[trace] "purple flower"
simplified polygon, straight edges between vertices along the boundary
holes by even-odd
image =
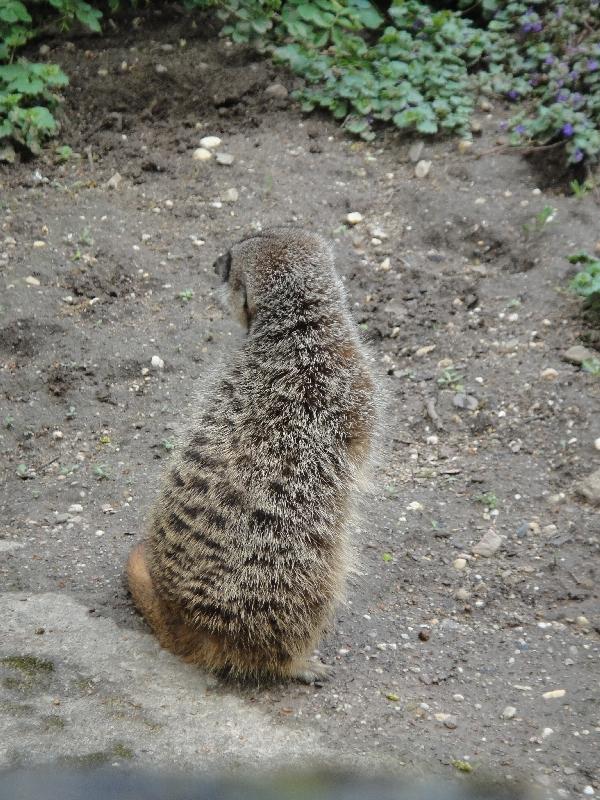
[[[518,99],[519,98],[519,94],[515,89],[511,89],[511,90],[507,92],[507,97],[513,101]]]
[[[521,26],[521,31],[524,33],[529,33],[533,31],[534,27],[532,23],[527,22]]]
[[[579,72],[575,70],[569,72],[568,77],[572,80],[576,80],[579,76]]]
[[[523,124],[519,124],[514,128],[514,132],[518,134],[524,134],[526,131],[525,127]]]
[[[562,127],[562,132],[565,137],[570,137],[573,135],[574,131],[573,125],[571,123],[567,123]]]
[[[543,27],[542,23],[538,21],[539,22],[535,22],[532,26],[532,31],[537,33],[541,31]]]
[[[548,65],[552,65],[553,64],[555,60],[554,56],[550,55],[548,55],[544,60],[544,64]]]
[[[499,124],[499,128],[502,130],[506,130],[507,126],[508,128],[508,123],[505,121],[501,121]]]
[[[562,103],[566,101],[569,97],[569,93],[565,91],[562,91],[557,94],[556,98],[556,102]]]
[[[572,159],[574,163],[578,163],[582,161],[584,156],[583,152],[579,149],[576,149],[573,155],[573,159]]]
[[[590,59],[587,63],[587,69],[590,73],[591,72],[598,70],[600,66],[600,62],[598,60],[594,59]]]
[[[576,107],[580,105],[583,100],[583,95],[580,93],[576,92],[571,95],[570,99],[570,103],[574,106]]]

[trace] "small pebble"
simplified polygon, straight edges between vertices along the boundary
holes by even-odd
[[[432,162],[428,160],[421,160],[416,164],[414,173],[416,177],[421,179],[425,177],[429,174],[431,168]]]
[[[466,139],[458,142],[457,148],[460,154],[464,154],[468,152],[472,149],[474,143],[470,140]]]
[[[594,446],[596,450],[600,451],[600,437],[597,437],[594,442]]]
[[[470,598],[471,594],[466,588],[462,587],[456,591],[455,595],[456,599],[463,601],[467,601]]]
[[[583,615],[579,615],[576,619],[576,624],[580,627],[585,627],[589,626],[589,621],[587,617]]]
[[[351,212],[347,214],[346,219],[347,223],[351,225],[355,225],[362,222],[363,218],[362,213],[354,211],[356,212]]]
[[[193,151],[192,158],[197,161],[206,161],[212,158],[212,153],[204,147],[199,147]]]
[[[168,70],[167,71],[167,67],[162,64],[158,63],[160,64],[155,65],[155,70],[157,74],[166,74]]]
[[[215,157],[218,164],[225,165],[229,166],[229,165],[233,164],[234,160],[234,156],[231,154],[222,152],[218,152]]]
[[[457,702],[461,702],[464,701],[464,696],[461,694],[458,693],[453,695],[453,700]]]
[[[54,430],[52,434],[53,439],[58,440],[62,440],[64,435],[62,431],[58,430]]]
[[[153,355],[151,359],[151,365],[153,369],[163,369],[164,367],[164,360],[157,355]]]
[[[264,94],[270,97],[278,99],[285,99],[288,95],[288,91],[286,87],[280,83],[272,83],[264,90]]]
[[[543,729],[542,734],[541,734],[543,739],[547,738],[548,737],[554,733],[553,729],[549,727],[547,727]]]
[[[25,278],[25,282],[30,285],[33,286],[39,286],[40,284],[40,280],[33,276],[29,276]]]
[[[456,570],[461,571],[465,569],[467,564],[467,563],[466,559],[462,558],[458,558],[453,561],[453,566]]]
[[[558,689],[549,691],[543,693],[542,697],[545,699],[556,699],[564,697],[567,692],[563,689]]]
[[[118,189],[122,181],[122,176],[117,171],[106,183],[107,188],[114,190]]]
[[[419,162],[425,145],[424,141],[421,140],[416,142],[410,147],[409,152],[409,157],[412,162],[415,163]]]
[[[200,146],[207,149],[215,149],[221,145],[221,138],[214,136],[205,136],[200,141]]]
[[[478,543],[473,548],[473,553],[487,558],[493,556],[502,544],[502,537],[497,534],[494,529],[490,528]]]
[[[515,717],[516,713],[516,708],[512,706],[506,706],[502,712],[501,714],[501,718],[504,719],[511,719]]]
[[[69,514],[78,514],[83,512],[83,506],[80,504],[72,504],[68,509]]]
[[[545,380],[555,380],[559,374],[557,370],[552,368],[546,368],[540,373],[540,377]]]
[[[583,794],[587,796],[593,796],[594,794],[594,790],[592,786],[590,785],[586,785],[583,789]]]
[[[239,198],[239,194],[237,189],[233,188],[229,188],[221,197],[222,202],[232,203],[236,202]]]

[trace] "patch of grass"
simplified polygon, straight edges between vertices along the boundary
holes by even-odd
[[[468,762],[460,759],[456,759],[450,762],[458,771],[465,773],[471,773],[474,771],[474,767]]]
[[[135,753],[132,749],[121,742],[118,742],[113,745],[112,751],[115,757],[129,760],[134,759]]]
[[[107,465],[103,464],[101,465],[94,465],[92,472],[95,478],[100,481],[105,480],[110,480],[110,474]]]
[[[445,388],[449,388],[457,392],[461,392],[464,390],[463,377],[454,367],[448,367],[443,370],[437,380],[438,386]]]
[[[9,656],[0,658],[0,663],[8,667],[19,670],[28,675],[36,675],[42,673],[49,673],[54,671],[54,665],[51,661],[34,656],[28,655],[26,656]]]
[[[528,235],[541,234],[546,229],[547,225],[555,219],[557,211],[554,207],[547,205],[533,218],[531,222],[523,225],[524,232]]]
[[[588,358],[590,359],[585,359],[582,363],[582,369],[595,377],[600,377],[600,358],[594,357]]]
[[[191,289],[187,289],[178,293],[177,298],[184,302],[189,302],[193,299],[194,295],[194,291]]]
[[[480,503],[486,507],[491,510],[497,509],[498,505],[498,499],[494,492],[487,492],[481,494],[475,498],[478,503]]]

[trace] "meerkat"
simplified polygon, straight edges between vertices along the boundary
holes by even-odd
[[[332,250],[323,237],[301,229],[274,228],[241,240],[215,262],[215,270],[226,287],[229,303],[247,333],[228,369],[213,379],[199,397],[194,417],[177,449],[152,513],[149,537],[131,552],[128,563],[128,582],[134,602],[152,628],[162,646],[189,662],[243,679],[295,679],[310,682],[327,672],[326,666],[309,658],[342,595],[350,560],[350,526],[372,450],[377,421],[377,390],[357,328],[348,310],[344,288],[335,270]]]

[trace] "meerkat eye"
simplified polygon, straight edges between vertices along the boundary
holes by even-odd
[[[223,282],[227,282],[229,278],[231,267],[232,257],[230,251],[218,257],[214,264],[214,272],[222,278]]]

